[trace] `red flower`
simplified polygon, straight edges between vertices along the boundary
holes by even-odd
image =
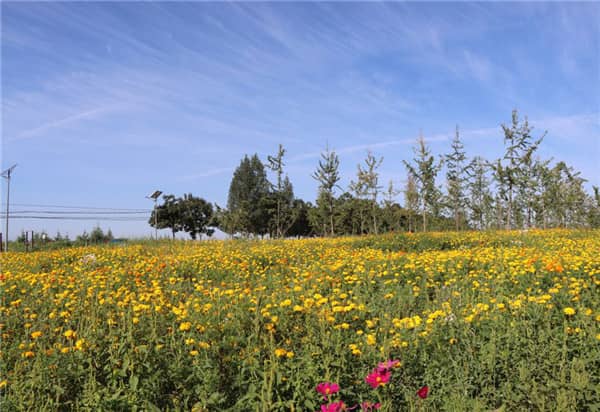
[[[321,394],[322,394],[325,400],[326,400],[329,395],[337,393],[340,389],[339,385],[337,383],[325,382],[321,382],[323,383],[319,383],[316,387],[316,391]]]
[[[417,391],[417,395],[422,399],[423,399],[427,398],[429,390],[428,386],[425,385]]]
[[[374,389],[381,385],[388,383],[391,377],[391,373],[389,370],[385,370],[381,371],[376,367],[365,379],[366,383],[367,383]]]
[[[321,405],[321,412],[340,412],[344,410],[345,408],[343,401],[339,401],[337,402],[332,403],[325,405]]]

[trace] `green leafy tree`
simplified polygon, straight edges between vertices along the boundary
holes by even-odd
[[[174,240],[176,233],[177,233],[183,230],[183,225],[182,210],[180,206],[180,199],[178,199],[172,194],[162,196],[163,203],[157,206],[150,215],[149,223],[152,227],[156,227],[158,229],[170,229]]]
[[[212,222],[213,212],[213,205],[202,198],[193,196],[192,194],[185,194],[183,198],[179,199],[179,207],[181,211],[181,224],[182,230],[189,234],[191,238],[195,240],[199,235],[200,239],[203,233],[210,237],[215,231],[207,226]]]

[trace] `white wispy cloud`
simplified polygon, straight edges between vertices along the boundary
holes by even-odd
[[[13,138],[8,138],[6,143],[32,138],[46,133],[51,130],[76,123],[82,121],[97,118],[109,112],[118,109],[114,106],[109,107],[99,107],[74,114],[60,119],[54,120],[38,126],[34,128],[23,131]]]

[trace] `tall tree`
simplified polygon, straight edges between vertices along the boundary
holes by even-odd
[[[377,233],[377,212],[378,208],[377,199],[381,187],[378,183],[379,174],[377,171],[383,161],[383,157],[378,159],[373,155],[371,151],[368,151],[364,166],[360,164],[357,167],[357,181],[351,181],[350,190],[353,191],[358,200],[360,221],[361,223],[361,234],[364,230],[364,211],[363,204],[367,205],[371,215],[372,224],[371,229],[371,233]]]
[[[500,183],[506,196],[506,228],[510,229],[520,223],[524,222],[525,218],[521,214],[522,208],[514,206],[528,202],[527,197],[517,196],[518,191],[525,193],[530,193],[529,188],[530,181],[526,178],[530,170],[533,166],[531,159],[545,136],[545,133],[535,141],[531,135],[532,128],[529,125],[527,116],[523,122],[520,122],[517,110],[513,110],[512,115],[512,122],[510,126],[503,125],[505,152],[502,160],[497,161],[495,175],[500,179]]]
[[[283,167],[285,166],[283,159],[286,151],[280,143],[278,149],[278,153],[274,156],[268,156],[268,160],[267,167],[276,174],[276,182],[273,186],[273,195],[275,204],[273,218],[274,233],[275,237],[282,237],[286,235],[287,230],[293,223],[295,216],[294,199],[293,187],[287,175],[284,176]]]
[[[292,236],[300,237],[307,236],[311,235],[312,231],[310,225],[309,217],[310,211],[314,208],[310,202],[305,202],[300,199],[294,199],[293,214],[294,218],[290,226],[287,231],[287,235]]]
[[[418,186],[415,178],[413,174],[409,172],[407,176],[407,179],[404,191],[405,204],[408,214],[408,229],[410,233],[416,231],[416,224],[414,221],[415,216],[419,213],[419,205],[420,203]]]
[[[419,193],[419,198],[421,202],[421,207],[423,222],[423,231],[427,231],[427,216],[429,212],[435,219],[439,216],[441,192],[436,185],[436,178],[438,173],[441,168],[441,163],[436,162],[434,157],[427,146],[425,140],[421,134],[417,142],[417,147],[414,148],[415,156],[413,160],[413,164],[403,161],[409,172],[415,179]]]
[[[276,184],[274,185],[275,191],[276,208],[275,215],[275,237],[282,237],[282,213],[283,201],[282,197],[283,187],[283,157],[286,151],[280,143],[278,147],[278,152],[276,156],[269,155],[267,161],[268,159],[267,167],[271,170],[276,173]]]
[[[230,220],[231,230],[241,232],[245,234],[255,234],[262,235],[268,232],[269,213],[268,208],[268,198],[270,194],[270,183],[268,182],[264,166],[255,153],[251,158],[245,157],[241,160],[240,164],[234,173],[230,185],[227,206],[229,214],[237,218]]]
[[[465,164],[466,158],[466,153],[459,136],[459,129],[457,124],[454,138],[451,144],[451,152],[445,155],[447,190],[447,203],[455,222],[455,230],[459,231],[461,220],[464,220],[466,201],[465,187],[467,179],[467,173],[469,165]]]
[[[353,193],[354,197],[350,196],[352,205],[348,199],[345,203],[348,203],[345,208],[347,213],[350,209],[358,214],[359,228],[358,233],[361,234],[365,233],[365,217],[367,212],[366,199],[368,195],[368,191],[364,179],[361,178],[361,166],[358,164],[357,180],[351,180],[349,187],[350,191]]]
[[[326,152],[321,154],[321,159],[318,167],[312,177],[319,182],[319,194],[317,200],[317,207],[319,210],[320,219],[326,234],[328,225],[329,235],[335,235],[334,223],[335,189],[339,187],[338,183],[340,179],[339,172],[339,159],[335,151],[330,151],[327,146]]]
[[[387,188],[383,195],[383,203],[382,218],[385,223],[385,228],[389,231],[399,231],[402,226],[402,220],[406,219],[402,209],[395,201],[396,197],[401,193],[395,187],[392,180],[389,180]]]
[[[363,180],[366,191],[370,198],[371,207],[372,229],[372,233],[378,234],[377,223],[378,205],[377,200],[379,192],[382,188],[379,184],[379,174],[377,170],[381,165],[383,161],[383,157],[377,158],[369,151],[365,160],[365,166],[363,167],[359,166],[359,180]]]
[[[471,161],[468,173],[469,178],[467,184],[469,195],[467,204],[470,211],[470,216],[471,224],[476,228],[480,230],[488,228],[493,217],[493,205],[494,199],[490,187],[490,181],[488,177],[488,173],[489,167],[486,161],[481,157],[476,157]]]

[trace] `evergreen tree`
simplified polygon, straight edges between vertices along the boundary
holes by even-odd
[[[438,173],[441,168],[441,163],[436,163],[434,158],[426,144],[421,134],[417,142],[417,146],[414,150],[416,156],[413,160],[414,164],[404,161],[405,166],[413,177],[417,186],[421,207],[423,223],[423,231],[427,231],[427,215],[430,214],[435,218],[439,217],[441,192],[436,185],[436,178]]]
[[[452,152],[444,156],[447,170],[446,174],[447,188],[447,203],[455,222],[455,230],[459,231],[461,222],[464,219],[466,202],[465,186],[467,179],[467,172],[469,166],[465,164],[466,159],[466,155],[463,144],[460,140],[458,126],[456,126],[456,132],[451,144]]]
[[[294,210],[293,214],[294,218],[291,224],[287,230],[287,235],[291,236],[302,237],[308,236],[312,234],[312,231],[309,219],[310,212],[313,208],[311,202],[305,202],[300,199],[294,199],[293,210]]]
[[[470,211],[470,219],[473,226],[480,230],[488,228],[493,217],[493,206],[494,200],[490,188],[490,181],[488,177],[488,166],[486,161],[480,157],[475,157],[470,164],[468,174],[469,178],[467,182],[469,197],[467,204]]]
[[[510,229],[517,225],[522,224],[526,221],[526,217],[522,216],[522,212],[530,202],[529,195],[531,193],[529,176],[533,165],[531,159],[545,136],[545,132],[538,140],[533,140],[531,133],[532,129],[529,125],[527,118],[521,123],[516,109],[512,111],[512,122],[510,126],[502,125],[504,136],[505,153],[502,160],[498,160],[496,164],[496,174],[505,196],[506,206],[506,228]]]
[[[227,207],[230,214],[236,218],[230,219],[230,229],[232,232],[237,231],[247,234],[255,234],[262,235],[268,232],[269,215],[268,204],[268,198],[270,194],[270,187],[263,164],[255,153],[251,158],[244,157],[235,171],[232,180],[230,184]]]
[[[332,237],[335,233],[334,224],[335,200],[335,190],[338,186],[340,178],[339,173],[339,159],[335,151],[330,151],[328,147],[325,153],[321,154],[322,159],[319,161],[319,165],[312,177],[319,182],[319,194],[317,200],[317,206],[318,212],[316,216],[318,221],[319,226],[323,226],[323,233],[326,234],[328,230]]]
[[[365,166],[357,165],[357,180],[350,183],[350,190],[353,191],[358,201],[354,202],[359,206],[358,210],[360,219],[360,224],[361,228],[360,233],[364,233],[365,215],[369,209],[372,222],[371,233],[377,233],[377,208],[378,210],[377,199],[378,193],[381,188],[378,183],[378,179],[379,175],[377,171],[384,158],[376,159],[373,154],[369,151],[365,160]]]
[[[293,187],[287,175],[283,176],[283,166],[284,168],[283,157],[286,151],[280,143],[277,156],[268,156],[268,162],[267,167],[271,170],[276,173],[276,182],[273,186],[274,207],[272,219],[273,232],[275,237],[281,237],[285,236],[287,231],[292,225],[296,216],[297,211],[294,207],[294,198]]]
[[[378,195],[381,188],[378,183],[379,179],[379,174],[377,170],[381,165],[383,161],[383,157],[376,159],[370,151],[369,151],[365,160],[365,166],[364,168],[359,165],[359,180],[363,180],[366,191],[369,196],[372,222],[372,233],[377,234],[378,232],[377,219],[378,209],[379,209],[377,201]]]
[[[105,241],[105,236],[102,229],[98,226],[94,227],[90,234],[90,242],[96,244],[101,243]]]

